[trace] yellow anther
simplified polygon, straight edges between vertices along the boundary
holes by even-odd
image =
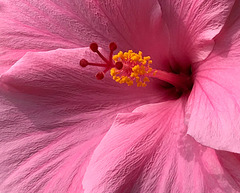
[[[117,61],[119,57],[118,55],[114,55],[113,58],[114,61]]]
[[[125,83],[127,81],[128,77],[126,76],[122,78],[122,81]]]
[[[127,82],[128,86],[132,86],[133,85],[133,81],[132,80]]]
[[[157,70],[155,70],[153,74],[155,76],[157,72]]]
[[[137,83],[140,81],[140,77],[137,76],[135,79]]]
[[[130,58],[134,61],[138,61],[139,59],[139,57],[135,55],[136,56],[134,56]]]
[[[114,68],[113,67],[110,71],[111,76],[115,76],[116,74],[116,69]]]
[[[150,60],[151,59],[150,56],[146,56],[148,57],[145,57],[142,59],[146,60]]]
[[[153,69],[151,68],[149,68],[147,72],[148,73],[152,72]]]
[[[121,78],[120,77],[116,77],[115,81],[118,82],[120,82]]]
[[[142,82],[138,82],[137,85],[137,87],[141,87],[142,86]]]
[[[124,52],[120,51],[117,56],[121,58],[123,55],[123,53]]]
[[[130,82],[131,80],[128,76],[126,79],[126,83]]]
[[[137,73],[132,72],[130,76],[131,77],[136,77],[137,75]]]
[[[124,52],[124,54],[121,50],[117,55],[113,56],[113,60],[116,62],[120,61],[121,62],[122,62],[124,67],[120,70],[119,70],[115,68],[111,69],[110,73],[114,80],[119,83],[125,83],[129,86],[131,86],[134,84],[134,80],[136,82],[138,87],[144,87],[148,84],[145,83],[150,81],[146,74],[150,73],[154,70],[148,65],[152,64],[152,60],[151,60],[150,56],[143,57],[141,50],[137,53],[135,53],[131,50],[127,51],[129,52]]]
[[[140,66],[138,65],[137,65],[133,67],[132,70],[133,72],[138,71]]]
[[[148,77],[144,77],[143,81],[146,82],[150,82],[149,78]]]
[[[124,59],[126,57],[128,57],[128,53],[126,52],[124,52],[123,55]]]

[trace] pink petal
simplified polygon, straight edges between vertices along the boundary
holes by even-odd
[[[166,23],[168,27],[170,36],[170,46],[171,54],[173,58],[173,63],[177,61],[178,65],[186,65],[186,63],[200,61],[205,59],[209,55],[213,48],[214,43],[213,38],[219,33],[223,26],[227,18],[230,13],[234,0],[198,0],[200,1],[192,0],[185,1],[177,0],[159,0],[160,5],[162,9],[163,15],[163,19]]]
[[[176,192],[236,192],[240,190],[239,179],[240,163],[239,156],[234,159],[235,155],[227,153],[231,160],[227,164],[225,160],[220,162],[218,156],[214,150],[209,148],[203,147],[186,134],[186,130],[184,124],[184,99],[178,99],[180,100],[139,107],[131,113],[119,114],[108,132],[95,150],[86,171],[83,181],[83,187],[86,193],[93,192]],[[237,164],[234,172],[231,163]],[[224,155],[220,158],[224,159]]]
[[[1,73],[7,70],[13,63],[24,55],[27,51],[52,50],[58,48],[73,48],[87,46],[92,42],[96,42],[103,46],[107,47],[110,42],[114,41],[119,44],[119,49],[127,50],[128,49],[143,49],[148,55],[151,49],[155,54],[156,58],[159,58],[159,53],[156,53],[155,48],[160,46],[156,42],[161,40],[161,34],[159,34],[161,13],[157,0],[144,0],[140,2],[136,0],[132,1],[127,1],[119,0],[114,3],[108,0],[100,1],[79,0],[75,1],[44,0],[40,1],[32,0],[25,1],[21,0],[10,0],[1,2],[0,27],[0,53]]]
[[[239,54],[240,50],[240,32],[239,28],[240,22],[239,16],[235,22],[230,22],[228,26],[216,39],[216,45],[213,52],[207,61],[201,64],[196,71],[196,76],[193,90],[189,98],[187,114],[189,125],[188,133],[196,139],[196,140],[204,145],[217,149],[240,153],[240,134],[239,130],[240,126],[240,89],[239,85],[240,81],[240,64],[239,62],[240,58]]]
[[[41,52],[30,52],[22,58],[5,73],[1,76],[0,91],[0,192],[82,192],[81,182],[88,160],[96,146],[109,128],[118,112],[129,112],[138,106],[150,102],[156,102],[162,100],[160,95],[152,91],[150,85],[149,90],[145,89],[129,88],[116,83],[108,77],[102,81],[96,80],[94,76],[99,69],[88,67],[84,69],[79,66],[79,60],[84,57],[90,61],[97,61],[86,48],[65,50],[61,49],[55,51]]]
[[[155,82],[148,84],[148,87],[139,89],[139,88],[135,86],[129,87],[119,84],[112,80],[112,76],[107,72],[104,79],[100,81],[95,78],[96,73],[104,70],[105,68],[89,66],[82,68],[79,64],[80,59],[84,58],[91,62],[103,63],[96,54],[91,52],[89,48],[82,48],[78,49],[59,49],[54,51],[40,52],[29,52],[15,64],[5,73],[1,77],[1,81],[6,89],[20,92],[37,96],[51,97],[51,98],[65,101],[65,103],[70,102],[74,102],[78,104],[84,105],[83,108],[88,110],[104,105],[105,107],[122,103],[128,104],[144,104],[148,102],[162,101],[162,97],[167,96],[166,89],[156,88]],[[106,56],[108,55],[101,50],[102,54]],[[85,101],[82,104],[81,101]]]

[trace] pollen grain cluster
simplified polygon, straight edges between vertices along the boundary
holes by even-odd
[[[144,57],[142,56],[142,52],[140,51],[137,53],[135,53],[131,50],[127,51],[129,52],[124,52],[124,54],[121,50],[118,54],[113,56],[113,60],[117,63],[117,62],[121,62],[123,65],[122,69],[119,70],[115,68],[112,68],[110,72],[111,75],[115,81],[121,84],[125,83],[129,86],[131,86],[134,84],[134,80],[136,82],[138,87],[146,87],[147,85],[146,83],[150,81],[148,77],[148,74],[152,72],[153,70],[150,66],[152,63],[150,56]]]

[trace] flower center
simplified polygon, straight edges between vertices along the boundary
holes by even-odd
[[[170,72],[163,71],[158,69],[154,69],[150,66],[152,63],[150,56],[143,57],[141,51],[135,53],[131,50],[123,53],[121,50],[118,54],[113,56],[113,51],[117,49],[117,45],[113,42],[109,46],[110,50],[109,59],[107,59],[99,52],[97,43],[92,43],[89,48],[94,52],[96,52],[99,56],[105,63],[101,64],[95,63],[89,63],[87,60],[83,59],[79,62],[82,67],[85,67],[89,65],[93,66],[97,66],[104,67],[104,71],[100,72],[96,74],[96,78],[99,80],[103,79],[106,72],[110,71],[111,76],[117,83],[124,84],[124,83],[130,86],[134,85],[134,82],[136,82],[137,87],[146,87],[148,82],[150,82],[150,79],[158,79],[166,82],[172,85],[177,89],[183,91],[183,92],[191,90],[192,86],[192,77],[183,73],[178,74]]]

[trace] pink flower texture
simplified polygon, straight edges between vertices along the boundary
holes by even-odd
[[[240,192],[240,30],[240,0],[234,0],[114,0],[0,0],[0,189],[0,193],[153,193],[231,193]],[[112,43],[113,60],[108,46],[113,41],[117,46],[117,51]],[[131,55],[130,59],[121,58],[121,51]],[[106,57],[105,62],[97,55],[99,51]],[[104,77],[94,78],[99,71]],[[100,62],[102,66],[92,66]],[[121,64],[117,70],[117,61]],[[119,75],[125,75],[125,80]]]

